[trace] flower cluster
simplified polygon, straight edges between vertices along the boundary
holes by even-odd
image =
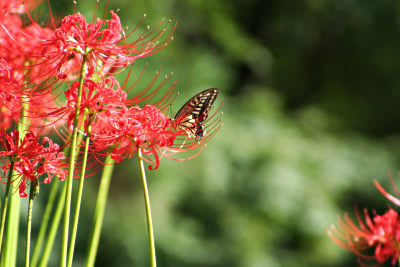
[[[102,114],[93,126],[93,131],[92,135],[93,143],[93,150],[100,152],[109,150],[112,156],[117,162],[121,162],[124,158],[129,157],[140,148],[143,153],[147,155],[152,154],[155,158],[155,167],[150,167],[150,169],[156,169],[159,164],[159,158],[158,154],[163,149],[168,149],[173,147],[175,138],[182,132],[171,127],[171,120],[162,113],[157,107],[150,105],[145,105],[142,109],[138,106],[133,106],[129,108],[116,109],[112,111]]]
[[[27,196],[25,190],[27,181],[33,182],[43,178],[43,183],[49,183],[55,175],[61,180],[64,180],[66,175],[64,167],[65,163],[64,153],[60,151],[60,146],[52,142],[52,140],[45,136],[41,142],[40,142],[35,134],[29,130],[25,135],[20,142],[20,134],[18,131],[14,131],[9,134],[2,130],[0,133],[1,138],[0,142],[2,150],[0,153],[0,160],[2,163],[0,167],[3,173],[7,173],[10,171],[15,171],[13,183],[17,183],[19,188],[19,194],[22,198]],[[8,177],[3,177],[3,183],[7,183],[6,178]],[[14,168],[10,168],[12,164]]]
[[[0,128],[5,129],[9,128],[11,126],[12,122],[18,120],[20,111],[21,101],[19,90],[20,86],[18,82],[13,78],[13,71],[5,59],[0,59],[0,121]]]
[[[82,94],[79,107],[79,113],[83,118],[86,115],[95,115],[102,112],[122,106],[126,100],[127,96],[126,92],[120,88],[118,81],[113,77],[107,77],[109,78],[104,78],[99,82],[88,80],[83,83],[82,90]],[[73,122],[77,106],[79,81],[76,81],[71,85],[69,89],[64,92],[67,99],[67,104],[59,109],[61,117],[67,114],[67,122],[69,127],[73,129]]]
[[[133,41],[129,42],[141,23],[131,32],[125,33],[118,15],[110,10],[111,19],[92,19],[90,24],[81,14],[74,14],[63,18],[59,27],[41,27],[32,20],[32,24],[25,26],[18,14],[22,8],[25,12],[37,2],[11,1],[9,5],[2,4],[0,16],[0,102],[1,128],[10,129],[22,116],[29,120],[26,124],[30,129],[28,136],[47,133],[55,128],[68,147],[72,142],[72,132],[76,127],[82,135],[90,137],[89,150],[93,158],[101,162],[105,155],[110,155],[117,163],[131,156],[140,149],[146,162],[152,163],[149,169],[157,169],[162,156],[170,157],[174,154],[201,148],[213,136],[220,125],[219,118],[213,121],[195,120],[188,126],[181,125],[164,114],[174,98],[175,81],[169,88],[163,90],[170,78],[165,78],[158,83],[158,72],[146,87],[137,89],[137,85],[125,88],[132,69],[122,86],[113,75],[123,70],[139,58],[151,55],[161,50],[171,41],[175,26],[169,29],[170,21],[163,20],[152,31],[148,28]],[[187,128],[196,129],[211,128],[208,134],[196,139],[188,133]],[[60,93],[56,91],[64,81],[68,81],[68,88],[64,90],[65,104],[56,98]],[[29,179],[39,173],[35,168],[35,174],[24,174]],[[133,97],[128,98],[128,92],[135,93]],[[84,147],[83,143],[78,142],[78,146]],[[51,140],[47,138],[46,142],[50,144]],[[187,158],[198,154],[201,150]],[[60,127],[65,122],[66,126]]]
[[[105,201],[112,172],[111,164],[118,163],[137,154],[139,161],[145,193],[146,213],[150,211],[144,168],[144,161],[148,163],[151,170],[157,169],[163,156],[174,159],[173,155],[187,151],[190,155],[182,153],[178,160],[190,159],[199,154],[221,126],[220,113],[211,111],[219,90],[212,88],[201,92],[188,101],[174,117],[167,116],[169,107],[175,98],[176,83],[169,75],[159,80],[159,71],[145,86],[141,87],[144,68],[133,85],[129,85],[134,62],[139,59],[155,54],[170,43],[175,26],[163,19],[154,29],[147,27],[140,33],[142,19],[135,29],[126,34],[116,11],[105,12],[103,18],[94,17],[88,22],[82,14],[76,13],[65,17],[57,23],[51,15],[51,23],[45,27],[36,23],[32,10],[40,0],[10,0],[0,3],[0,161],[1,182],[6,186],[4,201],[1,208],[0,251],[6,260],[4,264],[9,267],[15,252],[1,250],[5,229],[11,233],[17,233],[18,223],[5,225],[8,206],[10,206],[10,218],[16,218],[17,209],[7,204],[10,195],[18,190],[20,197],[27,197],[26,187],[30,187],[28,210],[26,266],[30,263],[30,239],[33,202],[40,184],[50,183],[54,177],[66,182],[60,199],[64,200],[64,205],[57,205],[55,214],[59,214],[64,209],[64,221],[60,266],[71,265],[82,197],[84,178],[104,168],[99,189],[100,199],[96,204],[95,226],[100,225],[105,207]],[[71,209],[73,179],[80,177],[73,225],[69,228]],[[96,255],[99,234],[93,234],[87,264],[93,266],[91,255]],[[43,226],[47,227],[55,197],[49,199]],[[123,82],[119,82],[115,75],[127,69],[128,74]],[[61,138],[62,145],[55,144],[50,138],[52,134]],[[59,223],[54,220],[50,229],[55,229]],[[147,216],[150,232],[151,228],[151,216]],[[69,231],[71,227],[72,233],[69,241]],[[153,239],[152,252],[155,256]],[[112,18],[106,19],[107,13]],[[37,247],[42,247],[38,240]],[[7,239],[8,243],[15,240]]]
[[[58,78],[63,79],[69,77],[79,71],[78,66],[82,65],[83,56],[87,56],[87,76],[90,77],[96,70],[101,72],[103,75],[107,73],[114,73],[126,67],[138,58],[148,56],[157,52],[166,46],[170,42],[172,35],[168,36],[163,40],[159,40],[165,31],[166,25],[161,24],[154,30],[147,34],[143,33],[135,42],[128,43],[127,39],[132,32],[127,35],[123,31],[119,17],[112,11],[110,11],[112,19],[108,20],[97,19],[94,23],[87,23],[83,15],[77,14],[67,16],[62,20],[62,24],[54,32],[53,37],[48,39],[42,44],[44,48],[42,53],[37,55],[44,58],[42,65],[48,65],[49,69],[55,72]],[[158,32],[157,28],[161,28]]]
[[[374,260],[380,264],[389,260],[393,266],[399,260],[400,244],[400,215],[394,209],[390,208],[384,214],[379,215],[374,212],[372,218],[366,209],[364,211],[364,220],[360,215],[356,209],[357,224],[353,222],[347,213],[343,218],[340,218],[336,226],[333,225],[328,231],[329,236],[340,246],[355,253],[359,257],[361,266],[367,266],[361,260],[366,260],[370,261]],[[382,194],[394,204],[399,205],[400,200],[386,192],[379,183],[375,181],[375,185]],[[373,249],[373,254],[367,253]],[[394,189],[398,192],[397,188]]]

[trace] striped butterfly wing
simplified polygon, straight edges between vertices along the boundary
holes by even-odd
[[[201,92],[194,96],[185,103],[180,109],[175,116],[174,121],[178,122],[178,127],[185,130],[189,136],[194,136],[197,140],[201,140],[205,135],[205,128],[202,124],[206,121],[209,112],[213,105],[218,94],[218,88],[211,88]]]

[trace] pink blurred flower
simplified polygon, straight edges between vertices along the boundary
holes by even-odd
[[[381,264],[389,260],[393,266],[395,265],[399,257],[400,237],[400,218],[397,212],[390,208],[387,212],[382,215],[374,215],[372,219],[366,210],[364,210],[364,220],[360,217],[357,211],[356,212],[358,226],[345,214],[344,218],[340,218],[336,226],[332,226],[328,233],[331,238],[340,246],[355,253],[360,259],[369,260],[374,260]],[[374,250],[374,255],[368,254],[365,253],[372,249]],[[360,261],[360,265],[365,266],[365,264]]]

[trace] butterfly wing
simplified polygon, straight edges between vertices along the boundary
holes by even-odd
[[[209,112],[213,105],[218,94],[218,88],[211,88],[201,92],[194,96],[185,103],[177,113],[174,119],[178,124],[178,126],[186,131],[190,136],[195,136],[196,140],[200,140],[204,137],[205,133],[205,129],[203,125],[207,118]]]

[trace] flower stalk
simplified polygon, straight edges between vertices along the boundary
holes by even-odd
[[[5,226],[5,221],[7,212],[9,197],[10,188],[12,177],[14,166],[14,162],[12,159],[11,164],[8,175],[6,189],[3,203],[2,210],[1,224],[0,231],[0,253],[2,249],[2,244]]]
[[[85,78],[87,54],[83,54],[82,63],[80,74],[79,82],[77,103],[76,103],[74,120],[71,146],[70,155],[69,167],[67,181],[67,188],[65,196],[64,222],[63,229],[62,247],[60,261],[60,267],[66,267],[67,263],[68,242],[69,226],[70,214],[71,206],[72,186],[74,171],[75,163],[75,159],[77,144],[79,117],[80,105],[82,94],[83,83]]]
[[[54,216],[51,222],[51,226],[50,226],[48,235],[46,241],[44,242],[45,246],[43,250],[43,252],[39,265],[41,267],[47,267],[53,245],[54,243],[58,228],[60,223],[64,205],[65,203],[65,194],[67,187],[67,183],[63,183],[63,188],[59,197],[59,199],[55,212]],[[37,265],[32,265],[32,267],[34,267]]]
[[[19,232],[20,212],[20,198],[17,194],[13,194],[9,196],[9,212],[7,218],[7,226],[6,237],[2,254],[2,257],[0,266],[16,266],[17,256],[17,249]]]
[[[84,182],[85,178],[85,174],[87,163],[88,154],[90,141],[91,125],[91,115],[89,115],[87,128],[86,135],[84,139],[84,143],[85,143],[82,167],[80,178],[77,198],[74,219],[72,229],[70,247],[69,246],[68,257],[68,267],[71,267],[72,265],[73,256],[75,244],[78,225],[81,203],[83,191]]]
[[[156,259],[155,246],[153,229],[151,212],[150,201],[148,190],[146,177],[144,165],[141,151],[140,147],[137,148],[138,160],[141,174],[143,189],[145,205],[148,230],[149,243],[150,259],[150,266],[152,267],[156,267]]]
[[[114,166],[114,161],[111,157],[111,155],[108,155],[105,160],[105,166],[103,170],[99,188],[98,196],[97,197],[93,223],[92,229],[93,229],[90,239],[89,247],[87,256],[86,267],[93,267],[95,262],[96,255],[100,238],[101,230],[104,217],[104,214],[107,202],[108,193]]]
[[[26,258],[25,267],[29,267],[30,265],[30,246],[31,238],[32,218],[33,206],[33,202],[39,191],[39,184],[37,179],[35,179],[31,184],[30,189],[28,207],[27,227],[26,249]]]
[[[16,266],[17,250],[18,239],[20,218],[20,197],[16,194],[10,194],[11,185],[7,185],[6,188],[5,197],[9,203],[4,203],[4,206],[9,206],[9,211],[8,216],[4,215],[5,219],[7,219],[7,231],[6,235],[5,244],[0,244],[0,249],[2,254],[0,265],[3,266]],[[27,117],[29,106],[29,99],[26,95],[22,97],[22,113],[18,123],[17,128],[20,133],[18,143],[24,138],[24,133],[27,129],[29,124]],[[11,177],[16,174],[14,169],[15,163],[12,159],[11,162],[7,184]],[[2,243],[4,237],[4,233],[1,233],[2,237],[0,238]],[[0,231],[0,232],[4,232],[4,228]],[[6,227],[2,223],[2,227]],[[2,245],[5,249],[1,249]]]
[[[36,242],[35,247],[32,254],[31,263],[30,263],[32,267],[33,267],[37,266],[38,260],[43,247],[43,242],[45,238],[46,231],[48,228],[50,217],[54,204],[55,199],[57,195],[58,191],[59,184],[58,179],[55,179],[52,184],[50,191],[49,196],[40,227]]]

